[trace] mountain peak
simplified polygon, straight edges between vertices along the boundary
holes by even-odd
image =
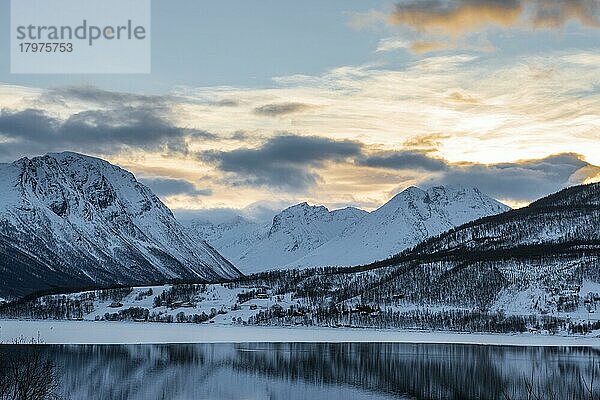
[[[292,206],[288,207],[281,212],[281,213],[290,212],[294,212],[299,210],[304,211],[308,210],[329,212],[329,211],[325,206],[319,205],[311,205],[307,202],[305,201]]]
[[[486,216],[497,214],[505,211],[509,208],[481,193],[478,189],[442,186],[431,188],[425,191],[417,187],[411,186],[396,195],[386,203],[350,226],[337,237],[309,254],[294,264],[300,266],[314,266],[333,265],[344,266],[357,265],[387,258],[430,237],[441,233],[461,224]]]
[[[390,200],[380,207],[381,208],[385,207],[389,208],[399,204],[403,204],[409,201],[417,199],[422,198],[426,196],[426,192],[419,188],[415,186],[409,186],[409,187],[394,195]]]
[[[61,152],[52,152],[46,153],[45,157],[46,156],[51,157],[59,159],[72,158],[78,158],[91,159],[99,161],[106,163],[108,163],[109,162],[100,158],[72,151],[63,151]]]
[[[119,168],[112,164],[107,161],[100,158],[79,153],[71,151],[64,151],[62,152],[50,152],[43,155],[30,157],[23,157],[15,161],[14,164],[17,164],[25,162],[42,162],[50,160],[60,161],[75,160],[79,160],[91,163],[97,163],[105,165],[110,165],[116,168]]]
[[[329,215],[329,210],[323,206],[310,206],[307,202],[303,202],[289,207],[285,209],[278,214],[274,216],[272,226],[268,234],[271,235],[280,230],[288,231],[294,229],[295,226],[302,225],[309,225],[314,221],[322,220]]]
[[[398,195],[411,196],[420,196],[427,192],[424,191],[424,190],[416,186],[410,186],[399,193],[398,193],[397,197]]]
[[[150,189],[139,183],[131,173],[100,159],[71,152],[63,152],[30,158],[24,158],[10,164],[0,164],[0,248],[11,248],[18,260],[35,249],[34,257],[49,264],[27,267],[9,266],[7,282],[26,279],[39,290],[51,283],[57,286],[90,284],[139,283],[178,278],[191,278],[213,280],[240,276],[239,272],[209,245],[196,237],[190,236],[176,220],[171,212]],[[0,259],[0,269],[5,268]],[[26,277],[20,274],[32,274]]]
[[[478,193],[481,191],[476,187],[467,186],[461,185],[439,185],[435,186],[432,186],[427,189],[426,192],[431,193],[439,192],[456,193],[467,193],[474,192]]]

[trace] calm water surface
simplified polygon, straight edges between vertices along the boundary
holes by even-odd
[[[354,399],[506,399],[527,399],[527,388],[530,384],[542,398],[590,398],[586,388],[596,376],[596,396],[600,396],[600,349],[565,347],[522,347],[466,345],[363,343],[330,344],[263,344],[130,345],[82,345],[42,346],[44,355],[52,358],[60,369],[62,393],[70,399],[305,399],[347,400]],[[25,346],[0,347],[4,354],[28,350]]]

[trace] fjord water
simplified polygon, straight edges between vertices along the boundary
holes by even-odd
[[[589,398],[588,389],[596,377],[595,399],[600,393],[600,348],[566,347],[526,347],[438,344],[347,343],[250,343],[246,344],[110,345],[69,345],[43,346],[41,351],[55,362],[59,370],[61,392],[69,399],[308,399],[386,399],[395,398],[418,399],[528,399],[528,387],[533,387],[542,398]],[[2,346],[0,350],[5,353],[28,351],[27,346]]]

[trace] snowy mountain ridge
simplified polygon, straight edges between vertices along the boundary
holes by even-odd
[[[257,224],[239,217],[233,221],[215,225],[205,221],[192,223],[190,227],[198,233],[206,235],[206,240],[246,273],[260,272],[268,269],[325,266],[347,266],[363,264],[386,258],[416,244],[429,237],[437,235],[451,228],[479,218],[507,211],[508,207],[485,195],[475,188],[449,187],[434,187],[427,190],[411,187],[395,196],[384,205],[370,213],[353,207],[330,211],[325,206],[310,206],[306,202],[287,208],[275,216],[271,224]]]
[[[0,164],[0,268],[3,272],[1,294],[16,295],[55,286],[64,286],[150,282],[168,279],[189,278],[212,280],[228,279],[240,276],[239,271],[208,244],[181,226],[167,207],[146,187],[137,181],[132,174],[103,160],[69,152],[21,159],[9,164]]]
[[[312,206],[305,202],[286,208],[274,217],[272,223],[266,224],[256,223],[240,217],[224,223],[214,224],[200,220],[191,221],[187,224],[192,230],[204,236],[208,242],[229,259],[245,273],[259,272],[280,267],[286,265],[316,249],[339,234],[350,225],[363,218],[368,212],[351,207],[332,211],[323,206]]]

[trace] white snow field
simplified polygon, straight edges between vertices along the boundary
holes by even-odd
[[[531,334],[483,334],[384,330],[349,328],[270,327],[225,325],[219,324],[176,324],[96,321],[0,320],[0,342],[9,343],[18,338],[28,339],[33,338],[45,344],[145,344],[168,343],[235,343],[258,342],[301,342],[305,343],[328,342],[334,343],[359,342],[469,344],[523,346],[573,346],[600,347],[600,330],[584,336],[576,335],[570,336]]]

